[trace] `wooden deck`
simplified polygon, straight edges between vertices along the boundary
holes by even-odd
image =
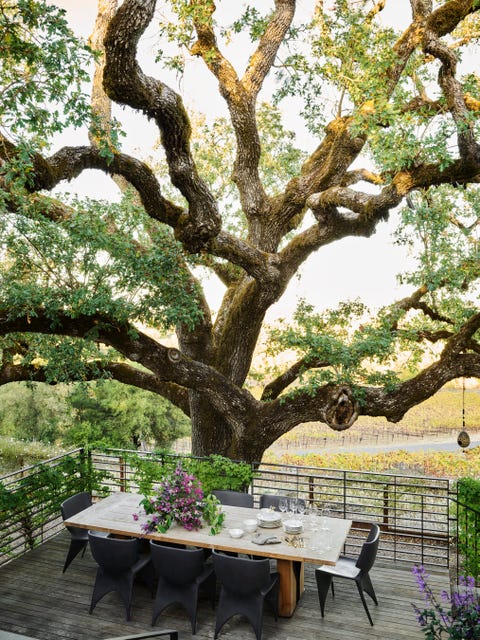
[[[4,630],[43,640],[100,640],[104,638],[150,631],[152,600],[146,587],[141,583],[135,585],[131,622],[125,622],[123,606],[116,594],[109,594],[98,604],[92,615],[88,613],[96,566],[88,550],[83,559],[79,555],[72,563],[66,573],[62,575],[62,568],[69,542],[69,533],[64,532],[26,555],[0,568],[0,639]],[[292,618],[280,618],[276,624],[268,606],[265,611],[262,639],[267,640],[377,640],[421,640],[424,636],[417,623],[410,602],[422,603],[409,565],[378,561],[371,574],[379,602],[378,608],[372,602],[370,609],[375,627],[369,625],[354,583],[344,580],[336,581],[336,595],[334,601],[330,594],[326,604],[326,616],[323,620],[320,615],[313,568],[310,564],[306,566],[305,591]],[[199,606],[197,635],[192,636],[189,622],[180,607],[174,605],[165,611],[158,620],[156,628],[177,628],[181,638],[213,639],[215,614],[206,600],[201,599]],[[218,640],[255,640],[253,630],[244,619],[235,618],[222,629]],[[432,570],[430,582],[435,592],[448,588],[448,577],[445,570],[437,571]]]

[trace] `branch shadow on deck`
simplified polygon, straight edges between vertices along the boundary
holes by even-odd
[[[96,640],[151,630],[152,599],[148,590],[141,582],[135,584],[132,611],[132,620],[127,623],[124,618],[124,608],[116,594],[109,594],[99,603],[91,616],[88,612],[96,569],[96,565],[88,549],[83,558],[77,557],[64,575],[62,569],[69,542],[67,531],[62,533],[28,553],[0,568],[0,640],[3,631],[21,634],[42,640]],[[265,610],[262,639],[267,640],[365,640],[421,640],[424,636],[415,618],[411,603],[422,604],[409,563],[378,561],[370,574],[380,603],[378,607],[368,601],[374,624],[370,626],[354,584],[346,580],[336,582],[335,599],[328,595],[324,620],[320,615],[313,565],[306,565],[305,578],[305,590],[291,619],[281,618],[276,624],[268,606]],[[199,605],[197,634],[192,637],[189,621],[181,608],[173,604],[159,617],[156,628],[176,628],[180,638],[213,639],[215,615],[207,600],[202,597]],[[253,630],[244,619],[236,618],[223,628],[218,640],[255,640]],[[430,570],[430,583],[435,593],[448,588],[448,575],[445,569]]]

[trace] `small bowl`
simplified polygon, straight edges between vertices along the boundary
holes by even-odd
[[[240,538],[243,536],[244,532],[244,530],[240,528],[233,528],[228,530],[229,534],[232,538]]]
[[[246,531],[251,533],[256,531],[257,527],[257,520],[255,519],[248,519],[243,521],[243,526]]]

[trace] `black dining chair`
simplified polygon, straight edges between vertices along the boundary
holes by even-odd
[[[259,508],[269,508],[279,512],[279,505],[282,498],[288,500],[288,496],[283,495],[269,494],[261,494],[259,501]],[[306,501],[302,498],[297,498],[297,503],[302,504],[305,511],[306,505]]]
[[[196,634],[198,599],[200,589],[204,590],[209,598],[213,609],[215,604],[216,582],[213,564],[205,564],[205,555],[203,549],[178,548],[150,540],[151,559],[158,579],[158,584],[153,608],[152,621],[153,626],[161,612],[171,604],[176,603],[181,604],[185,609],[191,622],[192,634]]]
[[[215,640],[226,622],[236,615],[243,615],[251,624],[255,632],[257,640],[261,640],[264,602],[266,602],[271,606],[276,621],[278,617],[279,576],[277,572],[270,573],[270,563],[268,559],[255,560],[229,556],[213,550],[212,555],[215,572],[220,582],[220,593],[217,607],[216,622],[214,636]]]
[[[341,555],[335,566],[323,565],[315,570],[321,614],[324,618],[324,609],[326,598],[330,585],[334,596],[333,577],[343,578],[355,581],[362,603],[371,625],[373,626],[373,622],[363,592],[366,592],[372,599],[377,606],[378,604],[376,596],[369,574],[369,572],[373,566],[376,558],[379,543],[380,527],[376,524],[372,524],[366,540],[363,544],[358,558],[352,558]]]
[[[89,613],[91,614],[98,603],[105,595],[113,591],[119,594],[125,606],[126,612],[126,621],[130,620],[132,597],[134,580],[137,576],[143,579],[153,593],[153,583],[154,575],[149,554],[140,552],[140,540],[136,538],[121,538],[106,536],[96,531],[88,531],[91,552],[98,565]]]
[[[211,493],[218,498],[221,504],[226,505],[244,507],[253,508],[254,500],[252,495],[244,492],[229,490],[213,490]]]
[[[86,529],[70,526],[66,526],[71,536],[70,544],[63,568],[64,573],[75,557],[82,551],[82,558],[88,543],[88,533]],[[63,521],[68,519],[92,505],[92,501],[90,493],[86,492],[79,492],[62,502],[61,507],[61,513]]]

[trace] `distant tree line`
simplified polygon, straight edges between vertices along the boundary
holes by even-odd
[[[26,441],[33,441],[65,447],[87,446],[91,447],[154,448],[167,448],[176,438],[190,433],[190,421],[185,415],[165,399],[146,390],[130,387],[114,381],[93,382],[51,386],[35,383],[13,383],[0,387],[0,435]]]

